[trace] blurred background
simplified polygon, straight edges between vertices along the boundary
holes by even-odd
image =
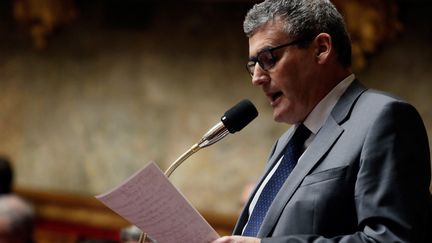
[[[36,239],[40,242],[75,242],[83,237],[117,239],[117,231],[129,224],[92,198],[111,189],[145,166],[150,161],[156,161],[163,171],[180,155],[200,139],[203,134],[216,123],[227,109],[243,98],[251,99],[259,109],[260,116],[243,130],[196,154],[174,172],[170,179],[176,186],[221,234],[229,233],[241,208],[244,188],[260,175],[272,144],[289,125],[273,123],[271,110],[260,90],[251,86],[250,77],[244,67],[248,57],[248,42],[242,31],[242,21],[247,11],[257,0],[184,0],[180,1],[106,0],[1,0],[0,6],[0,155],[10,158],[15,172],[14,191],[35,205],[37,216]],[[345,17],[353,42],[353,60],[355,73],[359,79],[370,87],[390,92],[414,104],[422,116],[432,142],[432,23],[429,12],[432,4],[429,0],[333,0]]]

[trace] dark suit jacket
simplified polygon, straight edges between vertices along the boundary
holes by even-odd
[[[329,117],[312,142],[277,195],[264,220],[258,235],[264,242],[432,242],[432,238],[426,239],[426,233],[432,230],[429,223],[431,208],[429,188],[431,171],[428,140],[425,128],[419,114],[411,105],[383,93],[367,89],[356,80],[350,86],[333,109]],[[264,178],[279,158],[292,133],[292,128],[279,139],[273,148],[263,178]],[[244,208],[233,233],[240,235],[248,217],[248,208],[255,191]]]

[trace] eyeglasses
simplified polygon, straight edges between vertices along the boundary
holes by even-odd
[[[304,39],[299,39],[288,43],[271,48],[267,48],[262,50],[254,57],[250,58],[246,66],[246,68],[250,75],[253,77],[256,64],[257,62],[263,70],[267,71],[273,67],[276,63],[277,62],[276,58],[273,54],[273,51],[289,46],[298,44],[305,41]]]

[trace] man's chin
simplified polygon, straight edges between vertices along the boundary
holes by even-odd
[[[293,119],[292,115],[294,114],[293,109],[292,103],[288,100],[286,98],[285,100],[283,96],[278,99],[277,105],[272,105],[273,111],[273,118],[275,122],[292,124],[291,121]]]
[[[282,123],[287,123],[292,124],[288,121],[290,121],[289,117],[287,117],[287,115],[283,113],[278,113],[274,111],[273,114],[273,118],[275,122]]]
[[[280,123],[295,124],[301,122],[301,119],[297,119],[295,118],[297,117],[293,116],[294,112],[285,110],[281,111],[273,110],[273,117],[274,121]]]

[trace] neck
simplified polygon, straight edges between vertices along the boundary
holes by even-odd
[[[316,81],[321,84],[316,86],[316,90],[313,92],[316,94],[311,96],[312,100],[309,101],[309,112],[311,112],[314,107],[336,86],[347,77],[352,74],[351,68],[344,68],[338,65],[337,67],[323,67],[321,74],[316,76],[320,78]]]

